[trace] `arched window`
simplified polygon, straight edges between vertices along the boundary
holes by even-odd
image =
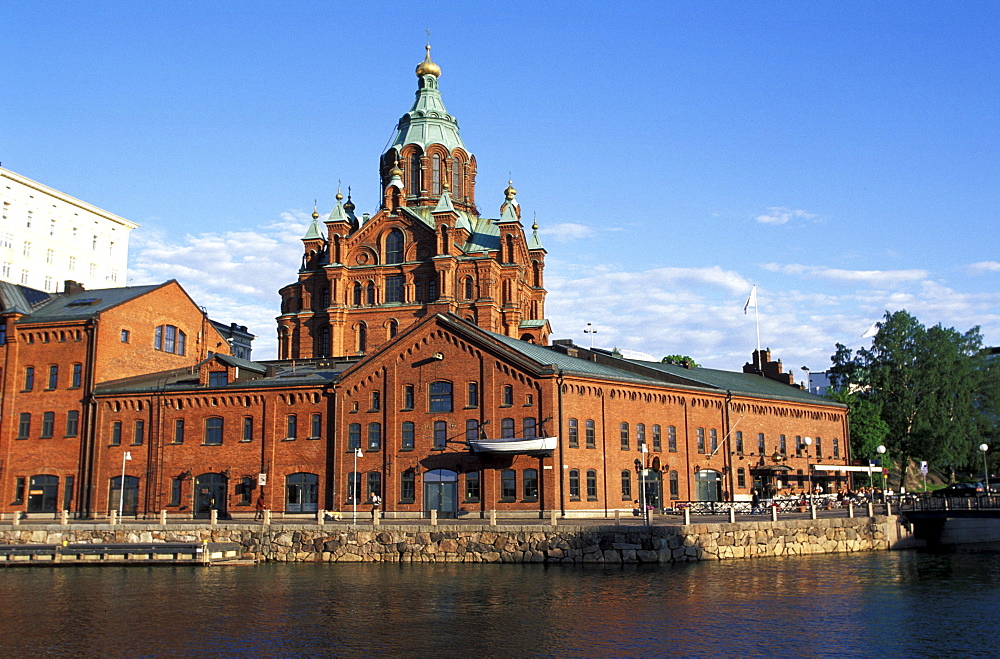
[[[443,381],[438,381],[430,384],[429,412],[451,412],[453,409],[453,388],[451,382]]]
[[[452,160],[452,175],[453,180],[452,187],[452,193],[455,198],[461,198],[462,163],[457,157]]]
[[[223,419],[220,417],[209,417],[205,423],[205,428],[204,445],[221,445],[223,442]]]
[[[410,179],[405,185],[410,195],[419,195],[421,188],[421,168],[420,155],[415,152],[410,155]]]
[[[390,264],[397,264],[403,262],[403,250],[404,240],[403,233],[398,229],[392,229],[389,233],[386,239],[385,252],[385,263]]]
[[[595,501],[598,499],[597,478],[597,474],[596,470],[587,470],[586,476],[587,498],[591,501]]]
[[[388,335],[390,339],[396,336],[398,332],[398,322],[394,319],[389,321],[388,326]]]
[[[362,284],[359,282],[355,282],[353,289],[353,306],[361,306],[362,302],[363,288]]]
[[[466,277],[464,280],[464,296],[466,300],[472,300],[474,296],[474,290],[473,281],[472,277]]]
[[[580,500],[580,472],[576,469],[569,470],[568,481],[569,496],[571,500]]]
[[[501,500],[512,500],[516,499],[516,472],[512,469],[506,469],[501,472]]]
[[[428,281],[427,288],[427,301],[430,302],[436,301],[438,297],[437,286],[437,281],[433,279]]]
[[[318,487],[319,479],[318,475],[310,473],[293,473],[286,478],[286,500],[285,511],[289,513],[299,513],[318,512]]]
[[[325,327],[321,330],[319,343],[317,351],[319,357],[328,357],[331,353],[331,331],[329,327]]]
[[[679,490],[678,471],[670,471],[669,476],[669,488],[670,498],[673,500],[677,500],[679,497]]]
[[[366,287],[366,301],[368,305],[376,305],[376,291],[374,282],[369,281]]]
[[[441,195],[441,158],[439,154],[434,154],[432,157],[432,180],[431,193],[434,195]]]
[[[359,324],[356,331],[357,337],[356,345],[358,353],[363,353],[366,351],[367,339],[367,327],[363,324]]]
[[[138,502],[139,477],[125,475],[124,480],[124,493],[122,489],[122,478],[120,475],[112,478],[110,482],[108,508],[117,510],[121,504],[121,511],[123,515],[133,515],[137,514]],[[38,512],[55,512],[54,507],[50,510]],[[31,506],[31,499],[29,495],[29,513]],[[56,492],[53,492],[53,499]]]
[[[321,308],[324,309],[330,306],[330,291],[329,287],[324,287],[321,292],[320,300],[321,304]]]

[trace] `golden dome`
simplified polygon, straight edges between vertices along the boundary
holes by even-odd
[[[402,178],[403,172],[400,168],[398,163],[398,159],[395,159],[393,168],[390,171],[390,177],[393,178],[397,177]]]
[[[512,180],[508,180],[508,186],[504,192],[507,198],[507,199],[511,199],[515,196],[517,192],[515,188],[514,188],[512,184]]]
[[[421,77],[428,74],[433,76],[439,78],[441,74],[441,70],[439,66],[431,60],[430,53],[431,47],[428,43],[426,47],[426,53],[425,60],[417,66],[415,72],[418,77]]]
[[[315,220],[319,218],[319,214],[317,210],[317,206],[315,200],[314,202],[314,209],[312,214],[312,218]]]

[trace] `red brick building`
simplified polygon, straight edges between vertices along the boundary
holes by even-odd
[[[455,121],[444,109],[437,86],[440,70],[428,57],[418,67],[418,96],[379,163],[383,194],[377,213],[358,218],[349,196],[321,226],[317,214],[306,235],[298,281],[281,289],[280,361],[259,364],[230,356],[223,340],[174,283],[151,289],[77,321],[80,347],[65,354],[19,352],[5,367],[0,511],[35,510],[17,490],[34,492],[48,476],[72,496],[41,495],[46,513],[64,507],[82,514],[101,514],[120,507],[128,514],[250,514],[261,492],[270,509],[290,514],[368,509],[378,495],[386,516],[483,515],[494,509],[506,515],[603,515],[632,508],[642,496],[657,507],[690,500],[747,500],[755,487],[766,493],[841,488],[849,461],[846,407],[797,388],[768,353],[757,355],[742,373],[638,361],[560,341],[550,344],[542,276],[545,254],[536,231],[526,238],[514,189],[508,185],[498,219],[482,218],[475,204],[476,160],[461,141]],[[26,363],[42,370],[55,363],[82,363],[85,391],[67,393],[63,409],[32,388],[20,390]],[[69,409],[74,398],[85,414],[75,438],[36,437],[34,424],[26,439],[15,439],[17,414]],[[26,347],[22,331],[54,332],[36,312],[13,321],[19,351]],[[189,348],[178,355],[176,340],[182,330]],[[68,296],[59,308],[69,309],[81,298]],[[175,350],[164,350],[168,324]],[[150,295],[175,297],[158,305]]]

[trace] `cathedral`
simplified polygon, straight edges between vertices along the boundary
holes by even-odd
[[[482,217],[476,202],[476,159],[461,139],[457,120],[446,111],[438,86],[442,69],[431,60],[429,45],[426,57],[416,68],[418,87],[412,108],[400,118],[390,145],[378,162],[383,199],[376,214],[357,216],[355,204],[338,191],[336,207],[321,224],[317,212],[303,240],[304,252],[298,280],[280,290],[282,315],[278,318],[279,357],[284,360],[364,355],[396,336],[399,331],[428,316],[439,313],[454,314],[486,330],[533,343],[547,345],[550,329],[544,317],[544,252],[534,223],[530,237],[525,235],[515,188],[509,183],[497,218]]]

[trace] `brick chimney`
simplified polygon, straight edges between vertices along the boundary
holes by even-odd
[[[743,367],[743,373],[754,374],[761,374],[765,377],[789,385],[794,385],[794,378],[792,374],[783,372],[783,366],[781,360],[773,361],[771,358],[771,350],[768,348],[762,351],[755,350],[752,355],[752,363],[746,363]],[[760,366],[763,358],[763,368]]]
[[[64,285],[64,293],[68,295],[82,292],[86,289],[84,286],[76,281],[72,280],[65,280]]]

